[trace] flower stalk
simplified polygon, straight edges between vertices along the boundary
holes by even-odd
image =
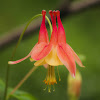
[[[7,97],[7,100],[8,100],[11,95],[14,94],[17,89],[21,87],[21,86],[30,76],[37,68],[37,66],[34,66],[25,76],[18,84],[13,90]]]

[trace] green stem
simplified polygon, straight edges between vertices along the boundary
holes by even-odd
[[[37,68],[39,66],[34,66],[25,76],[18,84],[7,97],[7,100],[8,100],[10,96],[14,94],[17,89],[21,87],[21,86],[30,76]]]
[[[13,51],[12,55],[10,59],[11,60],[13,60],[14,56],[16,52],[16,50],[18,46],[19,45],[21,40],[22,40],[24,34],[30,23],[36,18],[40,16],[42,16],[42,14],[38,14],[36,15],[30,19],[23,31],[20,36],[15,48]],[[7,68],[6,77],[5,88],[4,95],[4,99],[2,100],[6,100],[7,95],[8,83],[9,75],[10,69],[10,65],[8,64]],[[50,21],[48,17],[46,15],[46,18],[48,22],[50,27],[50,31],[52,32],[52,26]]]
[[[10,69],[10,65],[7,66],[6,79],[5,87],[4,96],[4,100],[6,100],[7,93],[8,83],[9,75]]]
[[[50,29],[50,33],[52,33],[52,26],[50,21],[48,17],[46,15],[45,17],[47,20],[49,24]]]

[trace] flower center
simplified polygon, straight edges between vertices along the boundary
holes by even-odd
[[[56,76],[55,78],[55,73],[54,66],[49,66],[48,68],[48,72],[46,77],[44,81],[42,82],[45,82],[46,85],[50,85],[48,87],[48,92],[51,92],[51,85],[54,85],[56,83],[57,85]]]
[[[54,83],[58,84],[57,83],[56,79],[55,74],[54,66],[49,66],[48,68],[48,72],[45,80],[44,81],[46,85],[54,85]]]

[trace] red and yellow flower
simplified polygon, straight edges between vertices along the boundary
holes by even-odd
[[[56,10],[58,11],[53,11],[53,13],[50,9],[49,13],[51,17],[52,24],[53,30],[51,36],[50,43],[49,41],[48,34],[45,24],[45,18],[46,12],[44,9],[42,12],[43,17],[39,33],[39,37],[38,41],[29,54],[25,57],[19,60],[15,61],[10,61],[7,63],[12,64],[16,64],[26,59],[31,56],[30,60],[33,61],[37,61],[33,64],[36,66],[38,66],[48,64],[48,74],[45,80],[44,79],[45,84],[50,85],[54,85],[54,83],[57,83],[55,75],[54,66],[62,65],[66,65],[65,66],[68,70],[72,76],[73,77],[75,77],[76,70],[76,66],[75,61],[77,62],[79,66],[84,67],[81,61],[77,55],[74,51],[66,42],[66,40],[65,31],[60,18],[60,11]],[[56,22],[56,18],[57,16],[58,27],[57,29]]]

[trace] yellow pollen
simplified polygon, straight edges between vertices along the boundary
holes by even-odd
[[[54,66],[49,66],[48,68],[48,72],[46,77],[44,81],[43,81],[47,86],[48,84],[48,92],[51,92],[51,86],[52,84],[54,88],[54,84],[57,84],[56,77],[55,78],[55,73]],[[52,90],[55,91],[55,90],[56,89]]]

